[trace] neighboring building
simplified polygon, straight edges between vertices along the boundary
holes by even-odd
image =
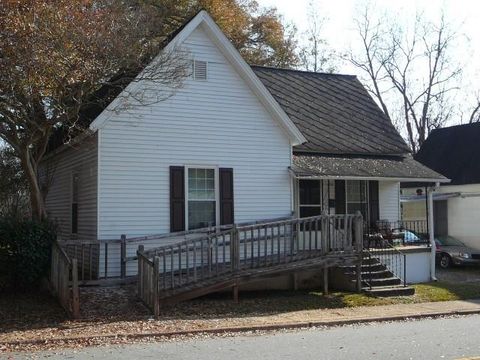
[[[339,214],[361,212],[368,223],[375,224],[377,220],[399,221],[400,217],[400,182],[419,181],[434,183],[446,178],[412,159],[407,145],[355,76],[317,73],[252,66],[245,62],[206,12],[202,11],[180,30],[167,47],[183,47],[192,58],[193,74],[173,96],[163,101],[123,111],[115,111],[116,99],[91,122],[88,132],[72,146],[66,145],[52,151],[45,162],[55,169],[46,204],[49,216],[57,221],[62,238],[84,240],[119,239],[121,234],[132,237],[180,231],[213,225],[226,224],[289,216],[306,217],[324,212]]]
[[[456,237],[470,246],[480,250],[480,131],[480,123],[474,123],[449,127],[435,130],[432,132],[415,157],[416,160],[450,179],[450,183],[441,185],[434,194],[435,236],[450,235]],[[425,219],[426,209],[424,197],[424,189],[416,187],[409,187],[404,184],[402,204],[404,220],[418,220]]]

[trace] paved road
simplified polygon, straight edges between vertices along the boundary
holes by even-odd
[[[312,329],[301,331],[272,333],[268,335],[202,338],[202,339],[105,347],[88,348],[74,351],[68,350],[52,353],[37,353],[35,357],[47,357],[51,359],[133,359],[204,360],[222,360],[226,359],[243,360],[259,359],[266,360],[294,359],[298,360],[321,359],[455,359],[480,356],[480,314],[471,316],[401,322],[369,324],[323,329]]]

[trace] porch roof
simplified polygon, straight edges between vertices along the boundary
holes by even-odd
[[[439,182],[443,183],[451,181],[449,179],[414,160],[410,155],[404,156],[346,156],[315,154],[297,154],[293,156],[292,165],[290,169],[296,178],[309,179],[330,179],[389,180],[405,182],[421,182],[432,183]]]

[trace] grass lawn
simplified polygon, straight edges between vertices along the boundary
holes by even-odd
[[[401,304],[444,301],[459,300],[463,300],[476,298],[480,298],[480,284],[476,283],[470,283],[466,284],[458,283],[454,283],[443,281],[412,285],[415,289],[415,295],[411,296],[383,298],[354,293],[333,293],[331,296],[335,298],[339,298],[344,305],[348,307],[384,305],[393,304]]]
[[[242,300],[237,308],[230,308],[231,311],[235,312],[239,315],[252,313],[252,309],[251,305],[255,303],[263,306],[256,306],[254,312],[260,311],[260,309],[275,309],[275,312],[282,312],[308,310],[319,309],[331,309],[348,307],[369,306],[400,304],[413,304],[417,303],[472,299],[476,298],[480,298],[480,283],[471,283],[467,284],[440,281],[435,282],[413,285],[416,293],[412,296],[407,296],[389,297],[385,298],[372,296],[362,293],[334,292],[324,297],[322,292],[312,291],[296,291],[298,292],[284,291],[272,292],[267,294],[263,292],[249,294],[245,293],[241,294]]]

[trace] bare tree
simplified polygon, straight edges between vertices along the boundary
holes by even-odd
[[[130,106],[163,99],[181,85],[184,78],[190,70],[189,64],[180,51],[158,53],[165,38],[158,31],[160,18],[146,5],[131,6],[124,2],[109,0],[59,0],[54,2],[44,0],[19,2],[9,1],[0,3],[0,136],[13,150],[19,160],[29,188],[32,215],[37,218],[43,218],[46,214],[42,192],[38,180],[39,165],[44,157],[52,134],[61,130],[67,140],[85,129],[81,121],[81,111],[92,102],[97,103],[101,98],[95,95],[101,90],[108,89],[104,105],[126,87],[132,101],[121,103]],[[125,86],[133,81],[146,81],[157,84],[153,92],[151,87],[146,93],[134,86]]]
[[[321,16],[318,4],[312,1],[310,1],[308,5],[308,10],[307,14],[308,24],[307,30],[303,33],[303,41],[304,45],[299,49],[299,57],[301,66],[309,71],[318,72],[322,71],[329,72],[335,71],[336,67],[334,59],[335,54],[329,47],[328,43],[322,35],[323,27],[327,19]]]
[[[469,119],[469,123],[471,123],[480,122],[480,92],[477,92],[476,99],[476,103],[470,113]]]
[[[384,53],[383,43],[386,37],[386,34],[383,28],[380,20],[375,20],[370,17],[370,8],[366,6],[360,17],[354,20],[357,32],[360,38],[361,47],[361,51],[358,55],[351,50],[345,59],[350,62],[355,66],[364,72],[369,80],[366,85],[367,89],[379,103],[386,116],[390,119],[390,115],[384,96],[386,87],[384,83],[387,78],[384,69],[386,59]]]
[[[433,129],[443,126],[453,113],[454,105],[451,94],[459,89],[457,81],[462,69],[451,57],[451,49],[458,37],[442,15],[437,23],[424,20],[424,16],[417,14],[412,29],[392,20],[387,27],[378,22],[371,23],[371,18],[366,11],[363,17],[358,20],[359,35],[363,43],[362,55],[351,54],[350,61],[365,73],[370,81],[370,90],[378,100],[385,114],[391,118],[398,117],[395,122],[406,128],[407,138],[413,152],[416,152]],[[386,101],[391,98],[399,99],[400,108],[394,108]]]

